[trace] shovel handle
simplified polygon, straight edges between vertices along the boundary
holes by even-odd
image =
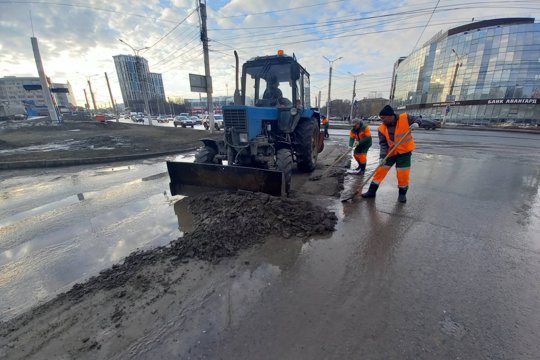
[[[384,164],[402,142],[406,140],[404,139],[411,133],[412,129],[409,125],[409,129],[405,134],[401,140],[400,140],[396,143],[392,147],[388,152],[384,158],[381,164],[379,164],[367,179],[363,182],[361,187],[359,188],[362,189],[369,182],[370,182],[373,177],[379,168],[384,165]]]

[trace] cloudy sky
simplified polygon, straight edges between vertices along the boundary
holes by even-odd
[[[477,20],[511,16],[530,16],[540,19],[540,0],[519,1],[411,0],[295,0],[207,0],[211,69],[214,81],[214,95],[232,95],[234,90],[233,50],[238,49],[241,62],[258,55],[273,54],[279,49],[295,55],[310,73],[314,96],[320,89],[325,100],[328,86],[328,62],[322,57],[343,58],[335,63],[331,98],[351,98],[353,78],[350,74],[363,74],[358,77],[357,95],[360,99],[375,91],[388,97],[393,63],[398,57],[407,55],[439,31]],[[112,55],[133,53],[129,47],[119,42],[120,38],[137,48],[152,47],[141,54],[148,59],[151,71],[163,73],[166,96],[188,98],[199,96],[189,91],[188,73],[204,73],[202,46],[199,39],[199,20],[196,0],[148,0],[144,1],[122,0],[64,0],[8,1],[0,0],[0,76],[38,76],[30,44],[32,33],[30,11],[33,19],[33,32],[38,39],[46,73],[56,82],[70,81],[79,105],[83,105],[86,79],[91,79],[98,103],[108,103],[109,99],[103,72],[108,72],[116,102],[122,101]]]

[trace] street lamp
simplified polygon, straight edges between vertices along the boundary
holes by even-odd
[[[457,59],[455,68],[451,83],[451,84],[447,98],[447,102],[452,100],[453,92],[458,70],[461,65],[462,67],[462,62],[461,58],[457,52],[453,48],[452,51],[455,54]],[[450,111],[450,108],[448,104],[446,108],[445,107],[445,112],[441,126],[442,128],[445,125],[448,112]]]
[[[333,60],[328,59],[327,57],[323,56],[323,58],[329,62],[329,76],[328,91],[327,110],[327,114],[328,120],[330,120],[330,116],[331,98],[331,83],[333,67],[334,62],[335,62],[343,58],[344,57],[340,57]]]
[[[145,86],[142,86],[142,93],[145,105],[145,109],[148,115],[149,125],[152,125],[152,121],[151,116],[148,98],[149,81],[148,76],[142,76],[143,71],[140,71],[139,58],[139,52],[144,50],[149,49],[149,47],[135,48],[123,40],[119,39],[120,42],[126,45],[132,49],[135,55],[136,67],[137,77],[141,85],[143,82]],[[141,78],[144,78],[144,82],[141,81]]]
[[[351,103],[351,107],[349,120],[352,121],[353,115],[353,110],[354,102],[356,95],[355,89],[356,87],[357,78],[360,76],[364,75],[364,73],[362,73],[355,75],[350,72],[347,73],[352,76],[354,79],[353,87],[353,91]]]
[[[99,74],[89,75],[85,75],[79,72],[76,72],[79,74],[85,77],[86,77],[87,83],[89,87],[91,97],[93,104],[94,110],[97,114],[97,107],[94,94],[90,79],[93,77],[101,75]]]

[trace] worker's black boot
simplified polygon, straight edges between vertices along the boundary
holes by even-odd
[[[359,171],[359,175],[363,175],[365,173],[366,165],[367,164],[360,164],[358,169]]]
[[[401,203],[406,203],[407,201],[406,194],[408,189],[406,188],[399,188],[399,192],[398,201]]]
[[[362,198],[374,198],[378,189],[379,185],[375,184],[376,183],[371,183],[369,187],[368,191],[362,194]]]

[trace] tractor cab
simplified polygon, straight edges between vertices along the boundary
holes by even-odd
[[[249,106],[264,107],[290,108],[294,107],[298,109],[310,108],[309,73],[296,61],[295,57],[286,56],[281,51],[275,56],[270,56],[258,57],[250,60],[243,65],[242,74],[242,104]]]

